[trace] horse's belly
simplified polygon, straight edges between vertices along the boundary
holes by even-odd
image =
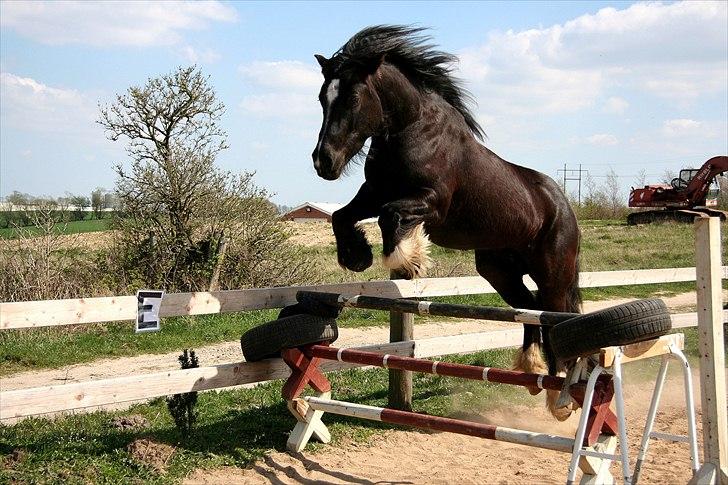
[[[466,229],[458,227],[446,226],[442,226],[435,228],[426,228],[432,242],[439,246],[452,249],[465,250],[469,250],[483,248],[492,248],[509,247],[508,238],[492,232],[473,227]]]

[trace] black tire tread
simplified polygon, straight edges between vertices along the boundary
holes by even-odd
[[[594,354],[604,347],[628,344],[656,338],[669,332],[671,328],[671,321],[668,309],[663,301],[658,299],[648,299],[631,302],[572,318],[550,328],[551,347],[557,358],[564,360]]]
[[[250,329],[241,336],[241,347],[243,355],[248,362],[254,362],[268,358],[280,356],[281,350],[325,341],[334,342],[338,337],[338,330],[335,319],[306,314],[297,314],[271,321]]]

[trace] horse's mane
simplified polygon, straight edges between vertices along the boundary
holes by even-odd
[[[478,124],[468,106],[474,99],[462,86],[461,81],[453,77],[451,65],[457,61],[457,56],[436,50],[434,45],[428,43],[431,37],[420,34],[425,28],[390,25],[378,25],[365,28],[356,34],[335,53],[331,60],[332,68],[337,71],[344,70],[349,67],[377,61],[385,57],[386,61],[401,70],[416,87],[431,91],[440,95],[463,116],[468,126],[475,136],[482,140],[484,136],[483,128]]]

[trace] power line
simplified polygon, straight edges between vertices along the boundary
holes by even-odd
[[[580,163],[578,169],[568,169],[565,162],[563,170],[561,169],[557,170],[557,175],[559,171],[563,173],[563,187],[564,193],[567,193],[567,181],[578,181],[578,203],[581,204],[581,193],[582,177],[582,173],[588,173],[588,170],[582,170],[582,166]]]

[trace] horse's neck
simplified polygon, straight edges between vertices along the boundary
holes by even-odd
[[[385,63],[380,68],[376,73],[374,84],[382,105],[384,116],[383,130],[390,135],[397,134],[419,119],[422,100],[423,95],[398,69]]]

